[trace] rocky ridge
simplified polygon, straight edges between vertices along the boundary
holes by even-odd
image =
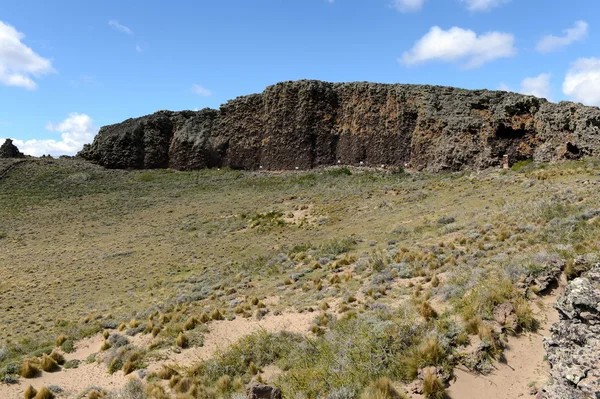
[[[552,336],[544,339],[544,344],[548,357],[548,361],[551,367],[551,381],[543,389],[539,397],[547,399],[558,399],[568,398],[577,399],[600,398],[600,264],[596,264],[583,276],[575,279],[569,283],[564,294],[559,298],[555,307],[559,311],[560,321],[551,327]]]
[[[302,80],[277,84],[269,87],[262,93],[236,98],[221,106],[219,110],[183,111],[179,112],[163,111],[102,128],[92,144],[84,147],[79,156],[110,168],[169,168],[187,170],[225,166],[242,169],[304,169],[337,164],[391,165],[408,166],[420,170],[437,171],[486,168],[500,165],[505,154],[513,162],[525,159],[547,162],[598,154],[600,147],[600,109],[570,102],[552,103],[535,97],[499,91],[469,90],[437,86],[365,83],[332,83]]]

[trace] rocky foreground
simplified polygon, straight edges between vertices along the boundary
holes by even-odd
[[[567,286],[565,294],[560,297],[555,307],[559,312],[561,320],[551,328],[552,336],[544,340],[544,345],[548,355],[548,361],[551,367],[551,383],[546,385],[540,394],[541,398],[562,398],[583,399],[600,397],[600,264],[596,264],[593,268],[582,277],[576,278]]]
[[[226,103],[219,110],[183,111],[179,112],[161,111],[154,114],[103,127],[91,145],[87,145],[78,155],[110,168],[169,168],[187,170],[224,166],[243,169],[307,169],[319,166],[337,164],[393,165],[408,166],[418,170],[440,171],[500,166],[504,155],[509,155],[510,162],[531,158],[545,162],[597,154],[600,144],[600,109],[567,102],[556,104],[535,97],[505,92],[481,90],[472,91],[448,87],[417,85],[363,83],[332,83],[304,80],[280,83],[269,87],[262,93],[237,98]]]

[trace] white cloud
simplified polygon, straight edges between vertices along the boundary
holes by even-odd
[[[581,58],[574,63],[566,74],[563,84],[563,93],[576,101],[589,105],[593,105],[600,106],[600,58]]]
[[[51,61],[42,57],[37,54],[30,48],[21,42],[24,37],[23,33],[19,32],[13,27],[0,21],[0,84],[11,86],[23,87],[29,90],[33,90],[38,86],[32,78],[55,72],[51,64]]]
[[[192,87],[192,92],[193,92],[198,95],[206,97],[212,95],[212,92],[206,88],[201,85],[197,84],[193,84]]]
[[[141,53],[142,51],[143,53],[143,50],[141,46],[140,45],[136,45],[136,51]]]
[[[410,51],[405,52],[399,61],[408,66],[435,60],[440,60],[448,62],[465,62],[464,68],[475,68],[495,59],[514,56],[516,52],[514,45],[514,35],[500,32],[489,32],[478,36],[475,32],[457,27],[453,27],[446,31],[437,26],[433,26],[428,33],[418,40]]]
[[[392,6],[399,11],[403,13],[419,11],[422,7],[426,0],[392,0]]]
[[[524,79],[521,83],[521,88],[520,93],[528,95],[531,95],[542,98],[550,99],[550,83],[551,73],[543,73],[535,77],[529,77]]]
[[[538,43],[536,47],[537,50],[542,53],[548,53],[559,49],[573,43],[574,42],[582,40],[587,36],[589,25],[584,21],[576,21],[574,27],[564,30],[564,36],[558,36],[548,35],[542,38]]]
[[[488,11],[491,9],[504,3],[507,3],[511,0],[460,0],[461,2],[466,3],[467,7],[470,11],[476,12],[481,11]]]
[[[49,154],[56,156],[61,155],[73,155],[83,148],[84,144],[91,143],[98,130],[93,125],[92,120],[88,115],[84,114],[72,113],[64,120],[57,124],[48,123],[45,128],[50,131],[61,133],[61,140],[54,140],[50,139],[44,140],[28,140],[26,141],[15,139],[14,144],[18,147],[20,151],[27,155],[38,156]],[[0,139],[0,146],[4,141],[4,139]]]
[[[133,34],[133,31],[128,27],[124,25],[123,25],[116,20],[113,19],[108,22],[109,25],[115,29],[121,32],[131,35]]]

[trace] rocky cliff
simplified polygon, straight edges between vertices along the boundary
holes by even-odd
[[[318,81],[282,82],[267,88],[263,93],[241,97],[227,102],[218,110],[185,111],[179,112],[163,111],[102,128],[92,144],[84,147],[79,156],[111,168],[170,168],[186,170],[222,166],[245,169],[306,169],[329,164],[408,165],[416,169],[434,171],[484,168],[501,164],[503,155],[508,154],[511,162],[530,158],[545,162],[597,154],[600,149],[600,109],[567,102],[556,104],[535,97],[505,92],[481,90],[472,91],[448,87],[416,85],[362,83],[330,83]]]

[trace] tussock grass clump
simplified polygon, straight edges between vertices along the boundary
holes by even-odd
[[[232,383],[231,379],[232,378],[227,375],[222,375],[217,381],[215,385],[217,392],[223,395],[227,394],[228,393],[232,390]]]
[[[66,340],[67,342],[68,337],[66,335],[62,334],[61,335],[57,337],[56,342],[55,342],[57,347],[63,346],[62,345]]]
[[[195,385],[193,379],[189,377],[182,377],[184,378],[180,378],[173,388],[175,392],[180,393],[185,393],[189,392],[191,388]]]
[[[24,399],[33,399],[37,393],[37,391],[33,386],[29,385],[29,387],[25,390],[24,395],[23,394]]]
[[[96,389],[93,389],[89,391],[87,395],[87,399],[105,399],[106,397],[106,395],[102,392]]]
[[[424,376],[423,383],[423,395],[428,399],[445,399],[447,396],[445,390],[445,386],[442,380],[431,372],[427,371]]]
[[[171,377],[168,384],[171,389],[172,387],[172,389],[180,382],[182,378],[181,376],[176,374]]]
[[[37,393],[34,397],[34,399],[54,399],[55,397],[55,395],[46,387],[42,387]]]
[[[31,359],[25,359],[22,363],[20,368],[19,371],[19,375],[24,378],[32,378],[36,377],[39,373],[40,369],[36,363]]]
[[[211,319],[209,315],[205,312],[203,312],[200,316],[200,322],[205,323],[207,323]]]
[[[398,370],[402,378],[408,381],[412,381],[417,377],[419,369],[428,366],[434,366],[443,365],[447,356],[446,350],[444,348],[439,342],[437,338],[430,338],[418,346],[413,348],[403,355],[400,355],[400,362]]]
[[[65,364],[65,360],[66,361],[63,355],[57,351],[53,349],[49,356],[54,360],[60,365],[61,365]]]
[[[197,326],[198,322],[198,320],[194,317],[189,317],[185,323],[184,325],[184,329],[187,331],[192,330]]]
[[[146,385],[144,390],[147,395],[150,399],[169,399],[169,395],[166,392],[163,386],[156,382],[153,382]]]
[[[176,345],[181,348],[187,348],[189,345],[189,341],[188,337],[185,334],[181,333],[180,333],[177,338],[176,341]]]
[[[162,367],[157,371],[155,373],[158,378],[162,380],[168,380],[173,376],[178,374],[176,370],[166,365],[162,365]]]
[[[100,348],[101,351],[105,351],[111,348],[111,344],[106,340],[104,340],[104,341]]]
[[[427,321],[437,318],[438,314],[437,313],[429,303],[430,302],[424,301],[419,308],[419,312],[423,318]]]
[[[382,377],[369,384],[369,385],[363,392],[360,399],[410,399],[405,393],[400,393],[394,388],[390,379],[386,377]]]
[[[222,314],[219,309],[214,309],[210,316],[210,318],[213,320],[223,320],[224,318]]]
[[[40,361],[40,365],[43,371],[49,372],[53,372],[58,370],[59,368],[58,363],[51,357],[45,354],[44,354],[41,359]]]

